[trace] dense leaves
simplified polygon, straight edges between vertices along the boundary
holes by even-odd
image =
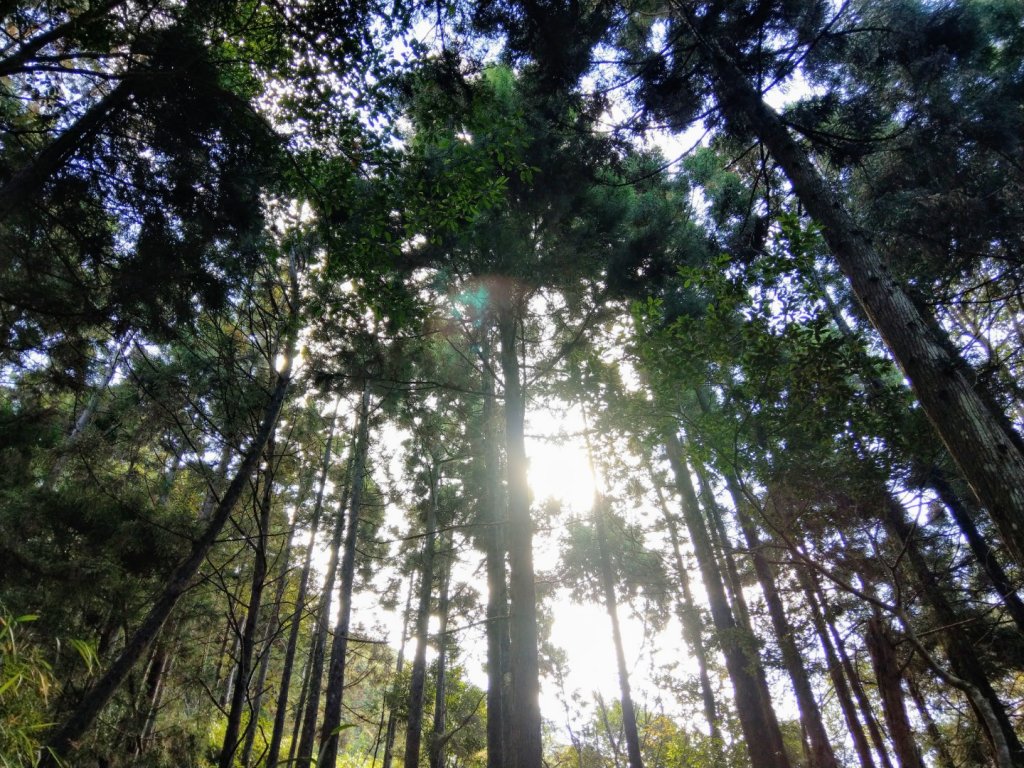
[[[1015,2],[527,2],[455,3],[70,1],[0,3],[0,707],[0,764],[97,766],[422,766],[434,768],[578,768],[975,766],[1020,764],[1024,613],[1021,597],[1022,454],[1022,8]]]

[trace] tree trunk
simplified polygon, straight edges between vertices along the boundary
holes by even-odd
[[[727,670],[734,689],[736,708],[752,768],[791,768],[777,724],[772,724],[766,716],[758,681],[753,670],[760,665],[749,644],[739,636],[739,629],[727,599],[720,569],[717,564],[711,539],[701,513],[679,440],[675,434],[668,434],[666,441],[666,451],[682,501],[683,514],[708,596],[715,628],[725,657]]]
[[[894,768],[889,757],[890,752],[859,674],[846,649],[845,641],[833,622],[826,619],[827,625],[845,674],[856,699],[876,752],[885,768]],[[827,604],[816,573],[808,571],[808,576],[819,605]]]
[[[145,707],[142,727],[136,739],[133,757],[137,758],[144,753],[147,741],[154,727],[156,719],[161,703],[166,684],[166,676],[170,669],[174,654],[168,653],[165,640],[161,640],[156,646],[154,657],[151,661],[145,679]]]
[[[862,768],[876,768],[869,743],[857,715],[856,707],[839,658],[831,638],[812,583],[808,577],[805,568],[798,565],[795,569],[797,577],[801,584],[809,608],[810,615],[824,653],[829,675],[842,710]]]
[[[408,626],[410,618],[412,596],[415,589],[415,573],[410,579],[403,619],[402,631],[399,643],[395,669],[395,678],[399,680],[404,667],[404,651],[408,633]],[[385,745],[382,768],[391,768],[393,760],[393,750],[398,720],[393,710],[389,714],[385,738]]]
[[[325,701],[324,720],[321,732],[318,768],[334,768],[336,762],[339,742],[339,730],[344,688],[357,548],[359,515],[361,510],[369,445],[370,396],[368,384],[364,384],[360,407],[358,432],[351,484],[352,488],[342,564],[339,600],[339,610],[333,639]]]
[[[104,394],[111,384],[125,355],[135,336],[135,332],[128,332],[116,345],[108,359],[103,379],[90,396],[85,408],[80,412],[68,436],[59,450],[59,454],[48,475],[48,483],[51,487],[59,480],[68,459],[80,441],[83,434],[94,418]]]
[[[751,671],[755,678],[764,717],[770,732],[781,733],[771,696],[766,674],[759,653],[759,642],[754,630],[741,579],[736,565],[735,550],[725,527],[720,507],[715,499],[702,467],[694,461],[694,470],[700,484],[702,494],[706,500],[704,506],[713,549],[725,568],[727,592],[731,600],[737,628],[747,640],[750,646],[750,657],[753,665]],[[777,748],[783,749],[781,739]]]
[[[273,497],[275,436],[273,430],[267,442],[266,455],[266,467],[261,497],[257,500],[260,512],[257,524],[254,563],[246,619],[241,636],[239,657],[236,668],[235,683],[219,760],[219,768],[233,768],[235,754],[239,745],[239,733],[246,704],[249,699],[249,687],[252,663],[259,623],[262,595],[266,583],[267,565],[267,546]]]
[[[332,457],[332,449],[337,420],[337,407],[331,420],[320,469],[319,478],[310,527],[310,533],[302,570],[300,575],[295,604],[290,621],[289,634],[282,670],[271,739],[265,763],[268,768],[276,768],[284,732],[288,703],[288,699],[302,617],[305,607],[306,597],[312,564],[312,557],[321,516],[327,476]]]
[[[532,548],[533,526],[531,516],[524,429],[525,403],[518,356],[516,315],[510,298],[506,305],[499,308],[499,331],[501,342],[501,362],[505,387],[506,447],[508,482],[508,542],[510,577],[510,641],[512,697],[511,724],[512,728],[511,765],[515,768],[542,768],[541,716],[539,702],[539,677],[537,604]]]
[[[435,684],[435,696],[432,737],[429,752],[429,768],[442,768],[444,762],[446,719],[446,695],[447,633],[449,605],[449,594],[452,564],[452,539],[449,533],[447,552],[444,556],[444,565],[441,576],[441,585],[438,603],[439,627],[437,637],[437,650]]]
[[[419,596],[415,627],[416,646],[411,669],[404,762],[404,768],[417,768],[419,764],[426,672],[426,652],[428,640],[428,629],[434,573],[435,545],[437,522],[438,465],[433,462],[428,470],[430,474],[430,490],[427,508],[426,527],[422,556]]]
[[[304,719],[305,707],[308,697],[313,664],[312,654],[307,654],[303,668],[302,683],[299,696],[295,708],[295,714],[287,763],[289,765],[296,765],[298,761],[297,755],[301,732]]]
[[[601,721],[604,727],[605,733],[612,751],[613,761],[614,768],[622,768],[621,751],[620,745],[621,739],[621,735],[614,733],[608,715],[607,707],[603,698],[599,692],[595,692],[594,695],[598,708]]]
[[[809,742],[810,764],[819,768],[840,768],[823,723],[819,706],[794,638],[794,634],[778,589],[775,571],[764,556],[762,543],[755,524],[745,510],[744,498],[736,478],[728,475],[726,481],[743,535],[749,551],[768,609],[774,633],[797,700],[801,720]]]
[[[944,739],[933,717],[925,699],[909,668],[904,671],[904,678],[919,716],[924,724],[930,740],[938,756],[937,765],[941,768],[956,768],[956,763],[949,753]]]
[[[967,541],[980,566],[986,574],[997,592],[1020,633],[1024,636],[1024,604],[995,554],[974,523],[974,516],[938,468],[932,468],[928,478],[928,483],[938,496],[951,515]]]
[[[623,726],[627,749],[628,760],[630,768],[643,768],[643,761],[640,749],[640,741],[637,728],[636,715],[631,693],[629,678],[618,615],[614,579],[606,529],[606,500],[597,494],[594,504],[595,530],[598,540],[600,577],[605,604],[612,626],[612,635],[619,681]]]
[[[231,648],[227,655],[227,659],[230,665],[224,683],[224,689],[219,698],[218,705],[221,709],[226,708],[232,699],[238,668],[237,662],[241,641],[241,631],[233,616],[234,608],[229,606],[229,615],[227,625],[227,634],[231,639]],[[247,618],[247,614],[242,620],[243,626]],[[238,586],[241,587],[241,581]]]
[[[289,530],[284,548],[279,554],[280,562],[274,599],[272,603],[273,611],[268,619],[262,643],[262,651],[260,655],[260,663],[254,687],[255,692],[252,700],[250,720],[245,732],[245,737],[241,755],[242,768],[248,768],[251,762],[252,752],[262,710],[262,705],[273,647],[281,627],[280,615],[289,573],[294,525]],[[296,517],[308,494],[310,482],[303,482],[295,507]]]
[[[874,616],[868,620],[865,640],[875,673],[879,695],[882,701],[883,711],[896,754],[902,768],[925,768],[907,715],[901,683],[900,663],[896,656],[896,652],[880,617]]]
[[[697,661],[703,706],[711,738],[717,741],[722,739],[717,706],[709,675],[709,660],[703,637],[702,620],[698,609],[693,600],[688,572],[683,561],[678,531],[676,516],[671,514],[660,484],[655,481],[655,486],[672,549],[675,567],[680,586],[680,596],[677,602],[677,614],[682,625],[686,642]]]
[[[344,533],[346,512],[349,506],[349,490],[354,482],[354,450],[349,462],[345,486],[339,503],[336,523],[331,542],[330,557],[318,608],[315,634],[310,652],[310,664],[309,681],[296,759],[298,768],[309,768],[314,757],[324,664],[330,617],[330,610]]]
[[[717,41],[701,34],[698,22],[688,15],[685,19],[698,38],[698,51],[713,72],[719,107],[729,122],[746,127],[758,136],[787,175],[798,198],[822,228],[823,235],[871,323],[876,328],[909,381],[923,409],[981,504],[990,512],[1016,562],[1024,566],[1024,455],[1018,446],[1019,437],[1011,434],[1002,414],[995,413],[969,380],[969,366],[957,355],[937,325],[923,315],[891,275],[868,238],[792,136],[777,113],[769,107]]]
[[[975,628],[965,624],[958,612],[948,600],[919,547],[900,501],[888,495],[885,506],[886,525],[899,544],[906,552],[907,558],[922,589],[922,598],[931,610],[940,627],[947,628],[941,634],[947,657],[956,676],[964,680],[987,702],[987,706],[997,722],[1001,737],[1016,764],[1024,764],[1024,748],[1019,741],[1005,706],[992,687],[977,653],[972,646],[971,637],[976,634]],[[992,733],[991,717],[986,717],[982,707],[972,700],[972,704],[981,726],[988,734],[994,747],[999,742],[999,735]]]
[[[28,63],[44,48],[78,32],[89,24],[102,18],[120,6],[125,4],[127,0],[108,0],[80,12],[70,14],[67,20],[22,42],[14,51],[0,59],[0,77],[5,77],[22,72]],[[8,9],[3,9],[0,16],[7,16]],[[18,4],[12,2],[11,11]]]
[[[181,596],[189,587],[235,507],[259,461],[282,408],[290,381],[292,346],[290,342],[286,356],[285,368],[279,373],[257,430],[232,481],[225,492],[201,535],[194,541],[189,555],[175,570],[144,620],[110,668],[85,695],[77,707],[49,742],[40,763],[44,768],[55,768],[59,759],[65,756],[87,730],[156,637]]]
[[[493,376],[485,370],[482,414],[485,470],[485,482],[482,517],[488,527],[485,534],[487,583],[488,593],[486,610],[487,622],[487,768],[509,768],[509,741],[510,731],[509,682],[505,673],[509,665],[508,586],[506,568],[506,515],[504,511],[498,438],[496,431],[496,407]],[[490,364],[490,338],[485,329],[481,354],[486,364]]]
[[[945,472],[929,460],[915,455],[912,458],[919,483],[933,490],[950,513],[968,543],[980,566],[989,578],[1019,630],[1024,634],[1024,605],[992,549],[976,527],[975,518],[979,511],[971,509],[959,493],[955,491]],[[853,332],[816,274],[814,279],[836,325],[845,339],[850,340],[854,338]],[[882,396],[886,390],[882,381],[875,376],[864,381],[867,390],[872,399]]]

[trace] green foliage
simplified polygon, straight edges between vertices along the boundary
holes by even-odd
[[[28,643],[27,626],[39,617],[29,614],[16,617],[3,610],[0,614],[0,764],[7,768],[36,764],[46,730],[52,724],[47,721],[47,706],[57,684],[51,666],[44,658],[41,647]]]
[[[46,731],[54,724],[48,720],[51,700],[59,691],[61,683],[42,646],[32,638],[31,625],[40,618],[33,614],[14,616],[0,602],[0,764],[5,768],[19,768],[36,765],[45,749]],[[91,676],[100,661],[93,644],[72,637],[63,642],[74,651],[77,658],[75,666],[85,666],[86,676]],[[60,657],[60,640],[55,650]]]

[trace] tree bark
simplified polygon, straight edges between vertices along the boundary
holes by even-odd
[[[240,639],[240,649],[235,674],[235,683],[219,760],[219,768],[232,768],[238,746],[242,718],[248,701],[252,664],[259,624],[262,596],[266,584],[267,564],[267,546],[273,497],[275,436],[273,431],[267,441],[266,458],[266,467],[261,497],[257,501],[260,512],[257,523],[256,540],[254,547],[254,563],[246,619]]]
[[[766,674],[758,650],[759,642],[754,630],[740,575],[736,565],[735,550],[725,527],[721,509],[713,494],[702,467],[697,462],[692,461],[705,501],[704,506],[713,549],[726,571],[726,589],[731,601],[737,627],[750,645],[751,671],[755,678],[762,709],[770,732],[781,732],[773,704]],[[780,738],[779,749],[784,749]]]
[[[946,628],[941,634],[947,657],[956,676],[966,681],[976,695],[984,698],[987,705],[970,700],[980,724],[987,733],[994,748],[1001,742],[1005,743],[1015,764],[1024,764],[1024,748],[1018,738],[1005,706],[993,688],[979,658],[971,643],[971,635],[977,631],[965,622],[949,601],[918,545],[904,509],[898,500],[888,495],[885,505],[886,526],[906,553],[908,561],[922,589],[922,597],[941,627]],[[999,734],[992,733],[993,719],[998,723]]]
[[[165,640],[156,643],[154,657],[150,662],[149,669],[145,676],[145,707],[142,727],[135,741],[135,747],[133,755],[136,759],[144,753],[147,741],[155,725],[156,718],[160,708],[163,695],[166,685],[166,676],[170,669],[174,654],[168,653]]]
[[[867,316],[881,336],[910,383],[924,411],[981,504],[989,511],[1017,565],[1024,565],[1024,455],[1018,446],[1019,436],[1010,435],[1003,415],[995,413],[969,380],[969,367],[953,350],[935,323],[924,317],[901,286],[897,284],[866,235],[790,133],[778,114],[769,107],[717,41],[701,34],[698,22],[684,13],[685,20],[698,39],[698,51],[713,73],[718,104],[727,121],[750,129],[761,140],[789,178],[794,191],[813,218],[821,225],[824,238]]]
[[[115,87],[97,101],[76,121],[65,129],[52,141],[27,165],[12,176],[0,189],[0,222],[6,219],[19,206],[31,206],[41,187],[69,161],[81,148],[95,137],[113,115],[126,107],[135,89],[135,76],[124,76]]]
[[[878,691],[882,702],[883,711],[896,754],[902,768],[925,768],[922,758],[918,749],[906,710],[901,683],[900,664],[896,656],[896,652],[880,617],[874,616],[868,620],[865,639],[876,677]]]
[[[310,768],[316,742],[323,673],[330,616],[330,611],[345,526],[345,519],[349,504],[349,491],[354,481],[355,450],[353,451],[341,499],[339,503],[336,523],[331,542],[330,555],[323,591],[320,596],[314,637],[310,653],[310,664],[309,681],[296,760],[298,768]]]
[[[110,386],[135,336],[135,332],[128,332],[115,346],[108,359],[103,379],[90,396],[86,405],[79,414],[69,434],[60,449],[57,458],[48,475],[48,484],[52,486],[59,480],[68,459],[79,443],[87,428],[94,418],[104,394]]]
[[[435,695],[432,736],[429,751],[429,768],[442,768],[444,764],[446,717],[447,633],[449,606],[449,594],[452,564],[451,551],[452,539],[449,533],[448,553],[444,557],[444,565],[441,576],[441,584],[438,602],[439,627],[437,637],[437,651],[435,681]]]
[[[733,687],[737,712],[752,768],[790,768],[780,730],[766,716],[758,681],[753,670],[759,666],[759,661],[751,652],[749,645],[740,635],[740,631],[727,599],[720,569],[717,563],[711,539],[703,519],[678,437],[670,433],[666,439],[666,451],[682,501],[683,514],[708,596],[713,620]]]
[[[295,714],[290,743],[287,765],[295,765],[298,761],[297,754],[307,701],[312,673],[313,661],[311,654],[307,654],[305,662],[303,666],[302,683],[299,696],[295,708]]]
[[[241,757],[242,768],[249,768],[260,718],[273,647],[281,628],[280,615],[289,573],[294,526],[288,530],[283,551],[279,552],[279,565],[276,590],[272,604],[272,612],[267,621],[263,639],[259,665],[251,705],[251,715],[245,733]],[[296,517],[308,493],[310,484],[307,480],[302,485],[295,507]]]
[[[9,76],[24,71],[28,63],[45,47],[71,36],[87,27],[91,23],[99,20],[120,6],[125,4],[127,0],[108,0],[79,13],[69,14],[68,19],[55,25],[48,30],[40,33],[22,43],[17,49],[0,60],[0,77]],[[5,11],[0,16],[6,15]]]
[[[811,765],[820,768],[840,768],[827,735],[815,695],[794,638],[794,634],[778,589],[775,571],[764,556],[762,543],[755,524],[745,509],[744,497],[735,477],[727,476],[726,481],[743,535],[749,551],[765,600],[778,645],[797,700],[801,721],[806,732],[810,748]]]
[[[923,723],[938,757],[937,763],[940,768],[956,768],[956,763],[948,751],[945,741],[933,717],[925,699],[909,668],[904,671],[904,678],[916,709]]]
[[[419,596],[415,627],[416,646],[411,669],[404,762],[404,768],[417,768],[419,764],[426,674],[426,654],[428,639],[428,630],[434,575],[435,546],[437,523],[438,465],[432,462],[428,470],[430,474],[430,490],[427,508],[426,527],[422,556]]]
[[[542,768],[541,716],[539,702],[539,678],[537,604],[532,546],[533,526],[531,517],[524,430],[525,402],[518,355],[516,314],[511,299],[499,309],[499,331],[501,343],[501,364],[504,377],[507,470],[508,476],[508,542],[510,577],[510,649],[512,696],[511,724],[512,728],[511,765],[515,768]]]
[[[333,443],[337,420],[337,407],[331,420],[320,469],[319,478],[310,527],[310,533],[296,595],[295,605],[291,615],[288,641],[284,657],[271,739],[265,763],[268,768],[276,768],[284,733],[290,687],[302,618],[305,607],[306,597],[312,564],[312,556],[319,527],[328,472],[331,463]]]
[[[894,768],[889,757],[890,752],[857,669],[850,658],[843,638],[835,624],[826,618],[827,625],[845,674],[856,699],[873,745],[884,767],[884,768]],[[816,574],[809,573],[813,590],[819,605],[825,604],[825,597]]]
[[[1019,631],[1024,632],[1024,604],[992,549],[976,527],[975,518],[979,511],[971,507],[955,489],[944,471],[930,460],[916,455],[911,455],[919,484],[932,489],[950,513],[967,542],[979,565],[986,574],[1002,600]],[[819,291],[824,298],[835,324],[845,339],[852,341],[854,334],[837,306],[828,293],[819,276],[815,274],[813,278]],[[871,398],[879,398],[887,391],[882,381],[876,377],[869,377],[864,383]]]
[[[612,636],[615,653],[620,692],[623,726],[627,749],[629,768],[643,768],[643,761],[640,748],[640,740],[637,728],[636,715],[632,697],[618,614],[614,579],[606,529],[606,501],[602,496],[596,495],[594,503],[595,530],[598,540],[600,577],[605,604],[612,626]]]
[[[369,385],[364,383],[359,414],[359,424],[351,484],[352,489],[342,563],[339,599],[339,609],[332,646],[325,699],[324,718],[320,739],[318,768],[334,768],[337,758],[344,688],[357,548],[359,521],[364,489],[369,441],[370,398]]]
[[[831,680],[862,768],[875,768],[875,763],[868,740],[861,725],[848,683],[844,674],[842,664],[830,636],[829,631],[812,583],[808,577],[805,568],[799,565],[795,568],[797,577],[801,584],[809,608],[809,612],[824,653],[829,675]]]
[[[505,674],[509,664],[508,587],[506,568],[506,515],[503,506],[503,494],[498,439],[496,431],[496,407],[493,375],[485,370],[482,414],[485,470],[485,481],[482,517],[488,527],[485,536],[488,595],[486,608],[487,622],[487,768],[508,768],[509,737],[510,733],[509,681]],[[489,335],[485,330],[482,355],[485,363],[490,364],[490,348]]]
[[[402,632],[399,643],[395,669],[395,678],[399,679],[404,668],[404,652],[410,618],[412,596],[415,589],[415,575],[411,575],[403,618]],[[385,745],[382,768],[391,768],[393,760],[393,750],[398,720],[393,710],[389,714],[385,738]]]
[[[996,555],[975,524],[974,515],[955,491],[949,482],[936,467],[929,474],[928,482],[951,515],[967,541],[979,564],[1000,596],[1009,614],[1020,633],[1024,636],[1024,604]]]
[[[660,484],[654,483],[672,549],[675,567],[680,586],[680,596],[677,601],[677,614],[682,625],[686,642],[697,661],[703,708],[708,725],[711,738],[717,741],[722,740],[717,704],[710,680],[708,655],[703,638],[703,623],[698,609],[693,600],[688,572],[683,561],[676,517],[670,512]]]

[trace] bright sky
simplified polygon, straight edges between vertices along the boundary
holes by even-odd
[[[527,417],[527,451],[530,463],[529,476],[536,511],[548,499],[560,499],[566,513],[585,516],[591,507],[594,487],[584,442],[576,436],[560,442],[552,438],[579,434],[584,427],[579,412],[571,409],[567,414],[536,410]],[[609,703],[618,697],[619,689],[609,618],[602,605],[575,605],[562,590],[548,606],[554,618],[550,641],[567,654],[568,662],[565,679],[566,693],[578,692],[584,702],[591,703],[596,691]],[[659,691],[651,678],[651,654],[656,662],[684,662],[685,647],[668,639],[682,635],[673,622],[658,638],[648,634],[642,624],[621,607],[620,618],[636,701],[651,704]],[[393,645],[401,632],[401,615],[382,611],[375,595],[365,592],[355,597],[353,621],[368,628],[377,637],[384,633]],[[460,660],[473,684],[486,689],[486,641],[483,625],[470,628],[462,634]],[[535,537],[535,564],[538,574],[552,571],[558,564],[557,540],[561,530],[538,531]],[[542,680],[542,715],[564,733],[566,713],[554,680]],[[471,552],[463,565],[461,577],[476,584],[485,596],[486,590],[483,571],[475,571],[480,553]],[[400,437],[389,427],[378,439],[388,453],[399,447]],[[326,553],[322,552],[319,565],[321,573],[326,566]],[[415,643],[407,643],[406,658],[411,658]],[[675,708],[669,700],[665,705],[671,710]],[[400,518],[401,510],[392,510]]]

